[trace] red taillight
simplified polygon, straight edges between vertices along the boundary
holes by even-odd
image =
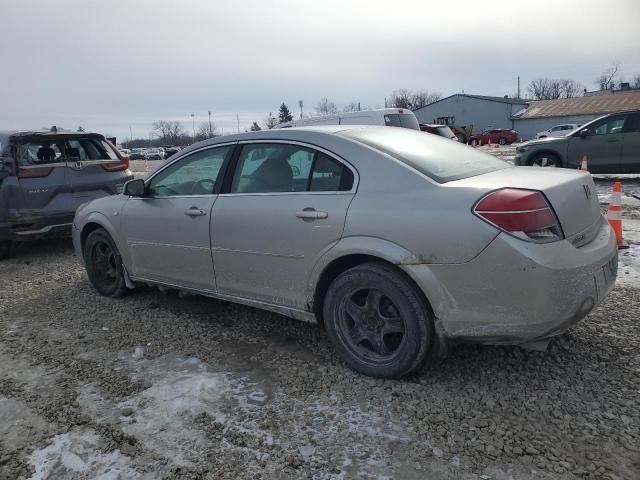
[[[46,177],[52,172],[53,168],[38,168],[34,169],[19,169],[18,174],[18,178],[29,178]]]
[[[473,210],[475,214],[484,220],[504,231],[523,239],[538,242],[546,242],[558,240],[562,238],[560,226],[551,207],[542,193],[538,191],[506,188],[490,193],[478,201]]]

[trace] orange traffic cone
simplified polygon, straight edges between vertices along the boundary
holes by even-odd
[[[586,155],[583,155],[581,159],[580,166],[580,171],[587,173],[589,173],[588,168],[588,159]]]
[[[149,171],[149,163],[147,159],[145,159],[144,164],[144,171],[147,172]]]
[[[613,186],[611,198],[608,208],[607,219],[615,234],[618,248],[626,248],[628,247],[624,244],[623,235],[621,213],[622,212],[621,201],[621,195],[622,189],[620,181],[616,181]]]

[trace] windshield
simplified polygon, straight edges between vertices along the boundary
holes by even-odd
[[[384,114],[385,126],[393,126],[419,130],[419,124],[414,114],[410,113],[405,113],[401,114]]]
[[[18,165],[25,166],[57,163],[69,160],[77,161],[94,160],[119,160],[116,154],[106,141],[93,138],[59,138],[41,138],[36,139],[32,138],[26,141],[20,141],[17,145],[16,157]]]
[[[478,151],[468,146],[429,135],[404,129],[362,128],[363,129],[346,130],[339,133],[390,155],[396,159],[412,167],[436,181],[442,183],[469,177],[509,167],[507,163],[492,156]]]

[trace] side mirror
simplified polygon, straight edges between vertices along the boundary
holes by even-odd
[[[143,197],[145,193],[145,185],[143,179],[135,179],[127,182],[124,187],[124,195],[135,197]]]
[[[581,138],[585,138],[591,134],[590,130],[587,128],[586,128],[579,131],[579,135]]]

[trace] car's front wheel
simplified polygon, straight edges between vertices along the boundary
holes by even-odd
[[[383,378],[397,378],[419,367],[423,362],[431,346],[433,334],[433,316],[429,307],[416,286],[400,272],[385,264],[369,263],[352,268],[339,275],[330,286],[324,301],[324,321],[327,332],[339,355],[351,368],[363,374]]]
[[[558,168],[562,166],[558,158],[554,155],[548,153],[544,153],[534,156],[528,163],[529,166]]]
[[[122,260],[114,241],[104,229],[100,228],[93,231],[89,234],[85,242],[83,253],[87,272],[90,281],[96,290],[102,295],[110,297],[119,297],[125,294],[127,290],[124,274]]]
[[[501,145],[506,145],[507,143],[507,142],[506,138],[500,138],[498,142]]]

